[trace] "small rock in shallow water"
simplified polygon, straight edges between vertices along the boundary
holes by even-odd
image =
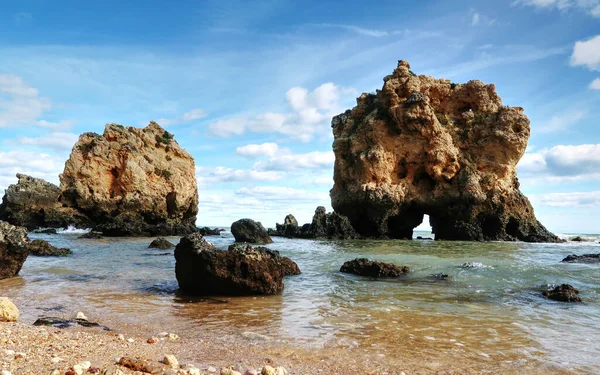
[[[149,248],[163,249],[163,250],[173,248],[174,246],[173,244],[164,238],[163,237],[159,237],[151,242],[149,246]]]
[[[95,232],[89,232],[78,237],[78,239],[103,239],[103,238],[102,234]]]
[[[562,262],[575,263],[600,263],[600,253],[598,254],[585,254],[580,256],[575,254],[567,256],[567,257],[562,260]]]
[[[558,286],[552,290],[545,291],[541,294],[550,299],[562,302],[582,302],[581,298],[578,295],[579,291],[570,285],[568,284],[563,284]]]
[[[371,261],[365,258],[358,258],[351,261],[345,262],[340,269],[340,272],[376,278],[381,277],[397,277],[410,271],[409,267],[405,266],[397,266],[393,264],[373,261]]]

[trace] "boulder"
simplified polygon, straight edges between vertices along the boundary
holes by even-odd
[[[90,231],[90,232],[84,234],[78,237],[78,239],[102,239],[104,238],[102,234],[97,232]]]
[[[286,216],[283,224],[276,224],[276,230],[272,232],[274,236],[279,236],[291,238],[322,239],[349,239],[360,238],[346,217],[335,212],[331,213],[327,213],[325,207],[320,206],[316,209],[311,223],[299,227],[295,218],[291,215]]]
[[[203,228],[198,228],[198,232],[203,236],[220,235],[221,232],[226,231],[223,229],[217,228],[201,227]]]
[[[568,284],[563,284],[558,286],[552,290],[548,290],[543,292],[543,296],[550,299],[562,302],[582,302],[580,297],[578,295],[579,291],[570,285]]]
[[[563,262],[576,263],[600,263],[600,253],[598,254],[585,254],[580,256],[578,255],[573,254],[566,257],[561,261]]]
[[[365,258],[358,258],[351,261],[345,262],[340,269],[340,272],[375,278],[390,277],[398,277],[410,271],[409,267],[405,266],[397,266],[393,264],[373,261],[371,261]]]
[[[283,276],[291,274],[296,274],[300,271],[291,260],[280,256],[278,252],[261,247],[255,248],[247,244],[235,244],[230,246],[228,250],[218,250],[198,233],[193,233],[181,239],[175,250],[176,265],[175,270],[180,289],[190,294],[199,295],[268,295],[280,293],[283,289]]]
[[[5,297],[0,297],[0,322],[14,322],[18,321],[20,315],[18,309],[11,300]]]
[[[236,242],[244,242],[256,244],[268,244],[273,242],[271,238],[266,230],[260,222],[257,222],[251,219],[241,219],[231,224],[231,231],[234,237]]]
[[[571,237],[570,241],[577,242],[586,242],[588,241],[580,236],[577,236],[572,238]]]
[[[196,230],[195,223],[198,207],[198,196],[194,161],[191,155],[179,146],[171,134],[153,122],[143,129],[113,124],[107,124],[103,134],[83,133],[75,145],[60,177],[60,188],[42,180],[18,174],[19,183],[9,186],[0,209],[0,218],[15,224],[26,226],[30,230],[39,227],[65,227],[71,223],[79,227],[90,227],[109,236],[150,236],[188,234]]]
[[[49,228],[45,229],[39,229],[34,231],[34,233],[47,234],[57,234],[57,230],[53,228]]]
[[[67,248],[58,248],[50,244],[46,241],[37,239],[30,242],[28,246],[29,252],[30,255],[39,256],[63,256],[72,255],[72,251]]]
[[[516,167],[525,151],[530,133],[529,121],[522,108],[504,106],[493,85],[474,80],[463,84],[412,73],[409,63],[401,60],[392,74],[385,77],[383,87],[374,94],[361,94],[355,107],[333,118],[334,184],[330,194],[334,211],[347,217],[355,230],[364,237],[412,239],[413,229],[421,223],[427,213],[437,240],[498,240],[538,242],[559,242],[558,238],[537,221],[531,203],[519,190]]]
[[[27,237],[27,228],[14,226],[4,221],[0,221],[0,280],[16,276],[20,270],[29,253],[29,241]]]
[[[169,249],[174,247],[174,245],[163,237],[161,237],[154,240],[150,243],[149,248],[163,249]]]

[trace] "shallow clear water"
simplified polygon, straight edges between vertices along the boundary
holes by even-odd
[[[600,253],[597,236],[594,242],[553,244],[440,242],[428,241],[318,241],[277,238],[270,247],[295,260],[304,274],[285,279],[285,292],[280,296],[201,299],[178,294],[175,276],[173,250],[147,249],[150,238],[89,240],[77,239],[80,234],[30,234],[30,238],[47,240],[55,246],[72,248],[73,256],[62,258],[29,257],[18,278],[0,281],[0,295],[7,295],[19,305],[24,323],[31,323],[39,316],[70,316],[79,310],[101,324],[151,335],[159,331],[184,332],[190,337],[239,335],[250,332],[266,335],[276,340],[301,346],[339,348],[362,348],[386,355],[402,352],[431,359],[442,354],[473,361],[510,361],[535,359],[579,372],[595,372],[600,366],[600,265],[559,263],[567,254]],[[360,257],[410,266],[412,272],[400,279],[376,280],[338,273],[341,263]],[[585,303],[572,305],[548,301],[539,292],[552,284],[568,283],[578,288]],[[229,233],[206,238],[219,247],[225,248],[234,241]],[[448,273],[448,280],[437,280],[432,274]],[[467,262],[476,263],[474,268],[458,267]]]

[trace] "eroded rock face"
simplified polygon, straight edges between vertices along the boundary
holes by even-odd
[[[4,221],[0,221],[0,280],[16,276],[21,269],[29,253],[29,241],[27,237],[27,228],[14,226]]]
[[[400,61],[393,74],[385,77],[383,88],[375,94],[362,94],[357,100],[357,106],[333,118],[332,123],[334,138],[333,148],[335,155],[334,186],[331,191],[332,205],[335,211],[348,217],[358,234],[369,237],[412,238],[413,229],[422,222],[424,214],[428,214],[436,239],[453,240],[519,240],[535,242],[555,242],[559,240],[536,220],[530,201],[519,191],[516,166],[525,151],[530,133],[529,122],[522,108],[504,106],[493,85],[475,81],[457,85],[447,80],[415,75],[406,61]]]
[[[231,224],[231,232],[234,237],[236,242],[244,242],[256,244],[268,244],[273,242],[267,231],[260,222],[257,222],[251,219],[241,219]]]
[[[106,125],[103,135],[92,133],[85,133],[81,135],[65,165],[64,171],[60,176],[61,203],[71,207],[75,207],[97,224],[95,229],[108,236],[147,236],[190,233],[195,230],[198,199],[194,161],[191,155],[179,146],[172,135],[152,121],[148,126],[143,129],[112,124]]]
[[[188,293],[198,295],[268,295],[280,293],[283,289],[283,276],[295,274],[300,272],[297,266],[289,258],[281,257],[278,252],[262,247],[255,248],[246,244],[233,244],[226,251],[217,249],[196,232],[181,239],[175,250],[176,265],[175,270],[180,289]]]
[[[410,271],[409,267],[405,266],[397,266],[393,264],[374,261],[371,261],[365,258],[359,258],[345,262],[340,269],[340,272],[353,274],[375,278],[392,277],[398,277]]]
[[[46,241],[37,239],[38,240],[33,240],[29,243],[28,248],[30,255],[41,256],[65,256],[72,255],[72,251],[67,248],[58,248],[50,244]]]

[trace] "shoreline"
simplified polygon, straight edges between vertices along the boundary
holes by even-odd
[[[0,323],[1,370],[9,370],[13,375],[24,374],[66,374],[74,365],[87,361],[95,368],[102,370],[116,366],[115,361],[122,357],[139,358],[162,370],[157,374],[163,374],[169,367],[161,363],[165,355],[174,355],[181,365],[192,365],[200,370],[200,374],[219,374],[222,368],[230,367],[236,370],[254,370],[259,373],[262,366],[283,367],[291,374],[436,374],[440,375],[497,373],[502,374],[578,374],[577,369],[569,370],[545,364],[537,359],[522,359],[502,361],[482,357],[479,361],[453,357],[451,353],[424,362],[422,358],[412,358],[400,349],[394,357],[359,349],[321,348],[310,348],[265,340],[237,340],[227,336],[195,338],[187,337],[184,332],[175,333],[182,336],[175,340],[164,338],[150,344],[147,337],[126,334],[120,338],[118,333],[87,328],[72,328],[38,327],[20,323]],[[125,374],[142,374],[121,366],[117,366]],[[14,352],[12,359],[6,354]]]

